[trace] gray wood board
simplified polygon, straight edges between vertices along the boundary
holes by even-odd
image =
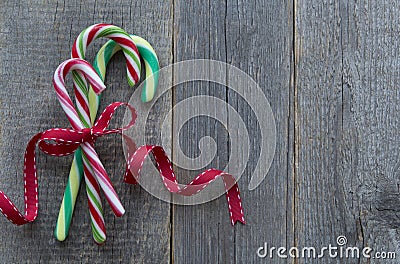
[[[234,230],[229,223],[229,214],[225,199],[223,196],[218,199],[204,204],[191,206],[173,206],[173,250],[175,263],[234,263]],[[177,1],[174,10],[175,31],[174,48],[174,62],[191,59],[212,59],[225,61],[226,57],[225,28],[225,19],[226,5],[224,1],[212,2],[195,1],[189,2]],[[209,109],[210,112],[220,111],[225,113],[220,123],[210,117],[196,118],[189,121],[186,130],[177,135],[173,134],[173,140],[179,140],[183,150],[188,152],[188,156],[195,157],[201,154],[195,149],[201,136],[211,136],[218,143],[218,151],[216,156],[208,167],[219,168],[226,165],[228,160],[227,137],[225,129],[221,124],[226,122],[225,107],[216,109]],[[205,82],[191,82],[182,85],[178,85],[174,91],[174,104],[191,96],[206,94],[226,101],[226,88],[216,84]],[[188,182],[203,170],[191,171],[178,168],[177,174],[181,181]],[[174,115],[173,126],[182,124],[181,115]],[[201,108],[206,107],[195,100],[191,108]],[[175,158],[177,153],[172,151]],[[194,14],[198,15],[193,19]]]
[[[312,1],[304,2],[298,1],[296,7],[296,23],[295,42],[296,46],[295,123],[295,162],[296,166],[295,207],[295,242],[299,247],[317,245],[336,245],[337,236],[347,236],[347,246],[370,247],[377,251],[397,251],[398,256],[399,226],[398,151],[399,147],[398,130],[400,119],[398,112],[399,91],[398,86],[398,39],[396,33],[399,29],[398,12],[399,8],[398,4],[390,1],[355,3],[351,1]],[[345,259],[346,263],[398,263],[398,260],[360,259]],[[343,263],[343,259],[333,259],[325,258],[314,261],[306,258],[298,263]]]
[[[275,156],[267,176],[257,189],[249,191],[248,184],[253,173],[266,173],[266,171],[255,171],[255,164],[260,154],[259,144],[261,135],[257,123],[257,119],[250,107],[245,100],[231,90],[228,91],[228,102],[243,113],[243,117],[250,133],[250,142],[253,153],[250,157],[247,169],[239,182],[243,199],[244,207],[248,224],[244,226],[235,226],[235,253],[236,263],[240,263],[245,259],[252,263],[269,262],[269,259],[259,259],[256,253],[258,248],[266,243],[270,246],[281,247],[292,247],[294,235],[293,206],[293,135],[293,84],[292,80],[293,68],[293,55],[292,51],[293,39],[293,3],[280,1],[259,1],[228,1],[227,32],[227,62],[234,65],[250,75],[259,85],[270,103],[275,118],[277,135]],[[278,259],[274,256],[273,263],[291,263],[293,259]],[[257,104],[261,99],[254,98],[253,104]],[[249,98],[256,96],[249,94]]]
[[[220,85],[203,82],[179,85],[157,102],[156,111],[165,114],[172,106],[190,97],[203,94],[220,98],[240,111],[250,133],[252,154],[246,170],[239,182],[247,224],[231,227],[225,196],[201,205],[189,206],[171,205],[157,199],[138,186],[128,186],[122,182],[124,163],[121,140],[115,136],[104,137],[95,144],[128,213],[121,218],[115,218],[104,200],[108,238],[105,246],[99,247],[92,240],[85,192],[80,192],[68,240],[62,243],[54,241],[53,230],[72,157],[56,158],[39,153],[38,160],[40,207],[39,217],[33,224],[17,227],[0,217],[0,263],[76,262],[189,263],[384,263],[380,259],[328,259],[259,259],[256,250],[266,242],[271,246],[299,247],[335,245],[338,235],[346,236],[349,246],[369,246],[378,251],[395,251],[399,258],[399,146],[399,81],[398,60],[399,4],[395,1],[258,1],[174,1],[168,2],[124,1],[4,1],[0,9],[0,141],[2,175],[0,179],[0,188],[14,200],[19,208],[23,208],[22,165],[24,149],[30,137],[36,133],[52,127],[68,127],[68,122],[56,99],[51,83],[51,78],[58,64],[69,57],[72,43],[79,32],[90,24],[104,22],[115,24],[148,40],[156,50],[162,66],[188,59],[215,59],[234,65],[253,77],[268,98],[275,116],[277,131],[277,145],[274,160],[267,177],[255,191],[249,191],[247,187],[259,153],[258,143],[260,132],[254,114],[247,103],[236,93]],[[169,133],[171,141],[179,141],[181,149],[190,157],[199,156],[198,141],[204,136],[211,136],[218,144],[217,156],[207,167],[221,168],[228,162],[231,148],[241,145],[227,144],[229,138],[223,125],[211,118],[199,117],[189,121],[178,134]],[[132,93],[126,82],[123,56],[117,55],[110,65],[106,81],[107,89],[101,103],[102,107],[113,101],[126,101]],[[150,117],[147,128],[152,143],[160,143],[160,118]],[[175,166],[179,181],[188,182],[202,170],[191,171]],[[222,112],[227,128],[234,127],[225,107],[210,110]],[[167,123],[173,128],[182,124],[181,116],[175,113]],[[98,40],[88,51],[88,58],[92,59],[103,41]],[[169,146],[163,146],[172,153],[172,159],[177,159],[177,153]],[[110,125],[118,125],[122,119],[120,114]],[[194,102],[193,109],[204,107]],[[386,259],[385,263],[397,263]]]
[[[256,250],[267,241],[276,245],[293,245],[292,195],[293,175],[289,160],[292,153],[288,144],[289,127],[291,123],[289,115],[290,106],[292,30],[292,4],[249,2],[243,3],[225,2],[204,4],[200,2],[182,3],[175,7],[175,29],[176,33],[174,61],[195,58],[205,58],[216,59],[233,64],[248,73],[259,83],[270,102],[277,118],[278,144],[275,160],[267,179],[253,192],[248,191],[247,186],[259,154],[256,141],[260,139],[260,132],[256,130],[254,116],[246,102],[228,89],[223,91],[220,86],[207,83],[203,85],[189,84],[176,90],[174,94],[175,103],[194,95],[207,93],[226,101],[241,113],[250,134],[253,152],[248,167],[240,182],[241,193],[244,200],[244,208],[248,224],[244,226],[237,224],[233,229],[229,224],[225,196],[206,204],[189,207],[175,206],[173,212],[174,223],[173,230],[174,259],[176,263],[240,263],[245,260],[251,262],[257,262]],[[210,118],[205,120],[194,119],[186,137],[180,138],[183,149],[196,145],[196,134],[213,136],[216,141],[228,140],[223,128],[216,126],[214,120]],[[218,144],[219,151],[217,158],[207,167],[224,166],[230,157],[224,153],[224,144]],[[264,5],[263,12],[253,12],[258,5]],[[240,148],[242,142],[230,142],[232,147]],[[175,116],[174,125],[181,124],[180,116]],[[192,108],[200,108],[205,106],[193,102]],[[203,14],[192,20],[194,13]],[[218,111],[226,111],[225,106],[221,106]],[[275,60],[279,61],[270,64],[265,62]],[[227,123],[227,128],[237,125]],[[173,134],[175,141],[179,135]]]

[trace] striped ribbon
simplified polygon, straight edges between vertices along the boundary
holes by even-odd
[[[230,215],[231,223],[233,225],[238,221],[245,224],[244,216],[240,194],[238,186],[234,177],[228,173],[215,169],[209,169],[196,176],[189,184],[185,185],[179,184],[172,168],[172,164],[161,146],[151,145],[146,145],[138,148],[134,151],[129,151],[130,156],[127,163],[127,171],[124,178],[124,182],[132,184],[136,184],[144,161],[150,153],[153,155],[158,170],[165,186],[169,192],[187,196],[195,195],[200,192],[219,177],[222,177],[225,186],[227,202]]]
[[[44,152],[50,155],[63,156],[75,153],[55,232],[57,240],[64,240],[67,236],[81,180],[83,175],[85,179],[89,205],[93,236],[95,242],[100,244],[105,242],[106,237],[102,205],[99,194],[102,189],[110,206],[117,216],[121,216],[125,211],[98,156],[94,149],[94,143],[97,137],[113,133],[119,133],[133,125],[136,116],[134,110],[130,105],[123,103],[114,103],[108,106],[96,123],[94,123],[97,113],[101,93],[105,88],[103,81],[106,73],[106,66],[113,55],[120,50],[124,52],[127,62],[128,84],[133,85],[139,81],[140,67],[139,52],[143,59],[146,72],[146,83],[142,91],[142,102],[149,102],[153,97],[157,86],[159,65],[156,54],[150,44],[142,38],[133,35],[129,36],[120,28],[106,24],[96,24],[83,31],[76,40],[72,52],[73,58],[62,63],[57,69],[54,75],[53,82],[58,98],[73,129],[51,129],[34,136],[28,144],[25,156],[24,170],[25,214],[20,213],[8,197],[0,190],[0,211],[12,222],[19,225],[34,221],[37,216],[38,208],[38,190],[35,159],[35,152],[36,144]],[[178,184],[170,162],[161,146],[146,145],[132,150],[133,155],[128,159],[125,182],[136,185],[143,162],[151,152],[154,157],[164,185],[170,192],[188,196],[197,194],[218,177],[222,177],[225,187],[232,226],[238,221],[245,223],[241,200],[238,186],[233,176],[222,171],[214,169],[210,169],[200,174],[191,182],[187,185]],[[116,129],[106,129],[116,109],[123,105],[127,105],[132,115],[132,120],[127,127]],[[97,55],[93,68],[90,64],[83,60],[86,48],[93,40],[100,37],[107,37],[111,39],[101,49]],[[71,70],[73,75],[76,107],[74,105],[65,87],[64,79]],[[133,140],[126,138],[133,147]]]

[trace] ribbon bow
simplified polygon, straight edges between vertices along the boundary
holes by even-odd
[[[121,134],[125,130],[129,128],[134,124],[136,117],[135,109],[130,105],[126,103],[116,102],[108,105],[92,128],[85,128],[80,121],[77,113],[65,87],[64,79],[67,73],[71,70],[77,70],[81,72],[91,84],[95,92],[99,93],[105,88],[103,83],[89,63],[83,60],[77,59],[70,59],[61,64],[56,70],[53,81],[57,96],[71,124],[72,128],[53,128],[37,134],[30,140],[25,151],[24,164],[24,192],[25,210],[24,215],[17,209],[12,201],[0,190],[0,212],[11,222],[17,225],[25,224],[35,220],[38,213],[38,185],[36,169],[36,160],[35,158],[36,146],[46,154],[56,156],[63,156],[71,154],[81,146],[84,155],[83,162],[86,164],[85,169],[85,174],[91,175],[90,180],[97,181],[105,194],[106,198],[117,217],[123,215],[124,209],[98,156],[94,149],[94,144],[97,138],[105,135],[117,133]],[[127,126],[115,129],[108,129],[109,122],[116,110],[121,106],[127,106],[131,113],[131,120]]]
[[[47,130],[41,133],[38,147],[46,154],[56,156],[64,156],[69,155],[76,151],[81,145],[87,143],[93,146],[97,138],[109,134],[121,134],[125,130],[130,128],[134,124],[136,117],[135,109],[130,104],[119,102],[115,102],[106,107],[106,108],[92,128],[84,128],[80,130],[76,130],[68,128],[56,128]],[[130,109],[132,116],[131,122],[126,126],[122,128],[112,129],[107,129],[108,124],[117,108],[121,106],[126,106]],[[49,143],[49,141],[53,141],[54,143]]]

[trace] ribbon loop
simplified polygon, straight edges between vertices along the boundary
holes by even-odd
[[[20,212],[7,196],[0,190],[0,212],[11,222],[17,225],[25,224],[35,220],[38,213],[38,182],[36,168],[35,149],[37,145],[45,154],[56,156],[63,156],[71,154],[79,148],[77,147],[89,148],[89,151],[93,151],[93,147],[87,145],[87,143],[94,143],[95,139],[108,134],[117,133],[121,133],[123,130],[128,129],[134,124],[136,116],[135,109],[130,105],[126,103],[117,102],[109,105],[102,114],[103,120],[98,126],[94,126],[93,129],[85,128],[80,130],[59,128],[50,129],[36,135],[30,140],[25,151],[24,166],[24,185],[25,211],[24,215]],[[106,129],[114,112],[121,106],[126,106],[131,110],[132,118],[129,124],[125,127],[114,129]],[[102,176],[99,180],[101,188],[106,188],[109,182],[109,178],[105,171],[102,171]],[[112,202],[112,206],[113,210],[118,216],[122,215],[123,208],[117,206],[120,204]],[[105,170],[98,159],[96,152],[94,158],[90,155],[89,159],[94,159],[98,162],[94,170]]]
[[[98,132],[107,133],[116,133],[112,131],[117,131],[120,133],[123,131],[128,129],[133,126],[136,120],[137,116],[136,111],[134,107],[127,103],[123,103],[118,102],[111,104],[106,107],[106,108],[101,114],[92,129],[96,135]],[[125,126],[121,128],[113,129],[107,129],[112,118],[115,112],[120,106],[126,106],[129,110],[131,115],[131,119],[129,123]]]

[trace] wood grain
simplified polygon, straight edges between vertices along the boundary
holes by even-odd
[[[232,228],[229,224],[226,209],[225,196],[206,204],[189,207],[175,206],[173,211],[174,225],[174,259],[176,263],[239,263],[245,260],[251,262],[257,262],[256,250],[266,242],[277,245],[291,245],[293,241],[292,201],[293,197],[293,176],[290,159],[293,153],[289,144],[289,128],[293,120],[290,116],[291,59],[292,39],[292,3],[269,3],[257,1],[222,2],[205,4],[197,1],[188,3],[180,0],[175,7],[175,29],[176,33],[174,61],[195,58],[206,58],[225,61],[238,67],[254,78],[260,85],[272,104],[278,125],[278,145],[274,163],[267,178],[257,190],[250,192],[247,187],[259,154],[256,143],[261,135],[254,114],[248,104],[234,92],[220,87],[207,83],[202,85],[190,84],[176,90],[174,94],[175,103],[192,96],[205,93],[224,100],[240,112],[249,132],[251,140],[251,148],[254,152],[248,164],[248,168],[240,181],[241,192],[244,200],[245,212],[248,224],[244,226],[239,224]],[[189,135],[180,139],[184,148],[189,148],[188,155],[199,155],[196,151],[198,139],[205,135],[213,136],[218,145],[217,158],[207,167],[224,166],[230,157],[225,151],[224,141],[230,143],[230,147],[240,148],[242,142],[230,142],[222,127],[217,126],[212,118],[207,119],[194,119],[187,129]],[[181,120],[178,115],[174,120],[174,125],[178,125]],[[192,108],[205,107],[200,104],[193,103]],[[226,112],[226,106],[222,106],[216,111]],[[193,19],[193,13],[203,14]],[[236,126],[227,122],[227,128]],[[262,11],[256,6],[263,6]],[[270,23],[267,30],[264,26]]]
[[[275,117],[277,134],[276,145],[276,150],[273,163],[266,177],[257,189],[249,191],[247,187],[260,151],[258,146],[261,135],[257,127],[257,119],[246,101],[231,90],[228,91],[228,102],[241,111],[250,132],[251,146],[253,153],[250,157],[248,167],[240,181],[239,180],[248,222],[246,226],[235,226],[235,252],[236,264],[247,259],[250,263],[269,262],[269,259],[260,259],[255,252],[267,242],[269,246],[282,247],[292,247],[294,235],[293,206],[293,186],[294,182],[293,165],[293,87],[293,54],[292,50],[293,38],[293,4],[290,0],[286,2],[278,1],[228,1],[227,34],[228,57],[227,62],[236,66],[251,76],[257,82],[269,101]],[[274,256],[273,263],[292,263],[292,259],[278,259]]]
[[[25,144],[32,135],[45,129],[55,127],[66,127],[68,123],[56,98],[51,82],[54,70],[61,62],[69,57],[72,43],[81,30],[94,23],[105,22],[117,25],[148,40],[158,52],[161,65],[170,65],[172,50],[171,34],[172,22],[170,3],[154,2],[150,5],[145,1],[119,1],[116,5],[115,1],[45,1],[13,2],[3,2],[1,9],[1,78],[2,82],[0,91],[1,105],[1,151],[4,155],[0,162],[3,173],[0,182],[2,190],[15,200],[20,209],[23,205],[22,163]],[[0,238],[0,263],[40,262],[49,263],[82,262],[86,263],[113,262],[142,262],[165,263],[170,260],[170,206],[146,193],[138,186],[132,187],[123,183],[124,161],[120,137],[111,136],[102,139],[96,144],[96,148],[109,173],[127,212],[122,218],[115,218],[108,205],[104,203],[106,225],[108,233],[106,245],[99,247],[92,241],[86,197],[84,191],[80,193],[68,240],[60,244],[54,239],[53,232],[72,157],[62,158],[53,158],[39,153],[38,163],[40,206],[38,219],[32,224],[21,227],[12,226],[4,217],[0,219],[2,230]],[[126,81],[126,73],[123,56],[119,55],[110,65],[106,80],[107,89],[102,99],[101,108],[111,102],[119,100],[127,101],[132,93]],[[87,58],[92,61],[96,51],[105,41],[98,40],[89,48]],[[112,121],[111,127],[121,123],[123,114]],[[160,106],[160,112],[168,109],[168,105]]]
[[[370,247],[377,251],[394,251],[400,257],[399,157],[400,95],[399,60],[400,4],[395,1],[326,1],[268,1],[264,0],[236,1],[111,1],[101,0],[79,1],[3,1],[0,10],[0,147],[1,189],[14,200],[19,208],[23,208],[22,161],[26,141],[36,133],[52,127],[67,127],[68,123],[56,99],[51,83],[52,75],[58,64],[69,57],[72,43],[81,30],[94,23],[103,22],[115,24],[148,40],[155,48],[162,66],[187,59],[215,59],[232,64],[250,75],[260,86],[270,102],[275,117],[278,138],[275,157],[267,177],[255,191],[249,191],[247,187],[259,154],[260,128],[250,106],[237,93],[218,84],[200,82],[178,85],[158,102],[146,127],[150,143],[160,143],[160,131],[162,120],[173,105],[196,95],[209,95],[221,99],[239,111],[249,131],[252,154],[244,174],[239,182],[247,224],[230,227],[225,196],[201,205],[189,206],[171,205],[155,198],[138,186],[128,186],[122,182],[124,162],[120,138],[111,136],[98,141],[96,148],[109,173],[127,211],[123,218],[115,218],[105,203],[108,242],[101,248],[92,242],[85,193],[80,192],[69,238],[63,243],[56,242],[52,234],[72,157],[54,158],[38,153],[40,209],[39,217],[33,224],[16,227],[0,216],[0,263],[101,263],[348,263],[397,263],[397,260],[361,259],[299,259],[259,258],[255,252],[266,243],[271,247],[318,247],[335,245],[338,235],[346,236],[349,246]],[[173,112],[172,119],[167,121],[167,149],[175,160],[179,159],[171,143],[178,140],[184,153],[193,158],[200,155],[198,144],[202,136],[212,137],[218,145],[217,155],[207,167],[223,168],[229,160],[232,148],[241,148],[231,142],[226,128],[235,128],[225,106],[209,110],[222,114],[221,122],[205,116],[188,121],[179,133],[173,134],[172,129],[184,122],[178,112]],[[110,64],[106,82],[107,88],[101,106],[117,100],[127,101],[132,93],[126,84],[123,57],[118,55]],[[201,170],[191,170],[175,166],[179,181],[188,182]],[[87,53],[91,60],[103,41],[96,41]],[[115,126],[123,120],[120,114],[110,125]],[[205,107],[194,102],[192,109]]]
[[[397,113],[399,94],[398,66],[395,62],[398,57],[398,39],[393,34],[399,29],[397,13],[399,9],[398,3],[366,1],[362,3],[322,1],[302,2],[298,1],[296,7],[296,82],[295,89],[296,131],[295,150],[296,176],[295,197],[296,245],[303,246],[336,244],[336,238],[341,235],[346,236],[349,246],[370,246],[376,251],[398,251],[398,218],[399,214],[398,199],[398,151],[399,147],[398,132],[400,117]],[[378,259],[348,259],[345,263],[384,263]],[[341,259],[325,259],[319,259],[317,263],[343,263]],[[397,263],[397,260],[385,260],[385,263]],[[300,260],[299,263],[313,263],[309,260]]]
[[[234,230],[229,223],[229,214],[226,202],[226,198],[222,197],[204,204],[191,206],[173,206],[173,241],[174,263],[234,263]],[[174,62],[191,59],[212,59],[226,61],[225,22],[226,5],[224,1],[211,2],[195,1],[175,1],[174,12],[174,20],[175,24],[174,31]],[[217,109],[209,109],[210,112],[222,111],[224,117],[220,122],[208,117],[197,117],[188,122],[186,128],[177,135],[173,134],[173,140],[179,140],[183,151],[189,156],[193,158],[200,155],[197,146],[200,139],[205,136],[210,136],[216,141],[218,148],[217,155],[207,168],[224,168],[228,162],[227,136],[225,129],[221,123],[226,124],[226,109],[222,107]],[[226,101],[226,89],[220,85],[206,82],[194,82],[178,85],[174,91],[174,105],[187,98],[198,95],[209,95]],[[176,168],[179,181],[188,182],[203,170],[188,171],[181,168]],[[177,126],[182,123],[181,117],[175,113],[172,125]],[[190,108],[204,108],[204,105],[194,103]],[[173,151],[174,159],[176,159],[176,152]],[[193,14],[197,14],[196,19],[193,19]]]

